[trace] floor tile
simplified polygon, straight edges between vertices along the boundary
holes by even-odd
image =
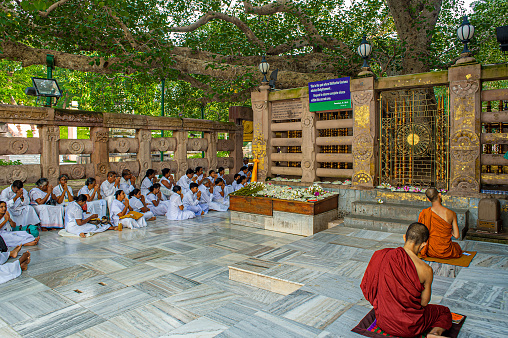
[[[132,285],[137,284],[144,281],[156,278],[163,275],[167,274],[167,271],[155,268],[151,266],[144,264],[139,264],[127,269],[120,270],[109,274],[106,276],[126,285]]]
[[[34,278],[44,284],[51,288],[56,288],[77,282],[99,275],[100,273],[94,270],[87,268],[83,266],[76,266],[39,275]]]
[[[156,298],[161,299],[169,297],[180,292],[191,288],[200,285],[200,283],[194,280],[179,276],[175,274],[167,274],[160,277],[133,285],[133,287],[146,293]]]
[[[181,292],[165,299],[169,303],[197,314],[199,315],[203,315],[220,307],[240,297],[239,295],[210,286],[203,284]]]
[[[127,287],[127,286],[115,280],[109,278],[103,275],[99,275],[79,282],[66,285],[61,287],[55,288],[55,291],[71,300],[75,302],[80,302],[89,299],[114,291]]]
[[[167,335],[162,337],[176,337],[203,338],[214,337],[223,332],[228,327],[206,317],[201,317],[193,321],[172,331]]]
[[[101,316],[107,319],[109,319],[120,314],[155,301],[158,300],[157,299],[147,294],[132,287],[129,287],[118,290],[89,299],[79,303],[80,305]]]

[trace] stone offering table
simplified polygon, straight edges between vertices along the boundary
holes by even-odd
[[[334,195],[325,199],[314,202],[306,202],[287,200],[275,199],[264,197],[238,196],[230,196],[231,223],[239,225],[305,236],[309,236],[324,230],[328,229],[328,223],[338,217],[338,195]]]

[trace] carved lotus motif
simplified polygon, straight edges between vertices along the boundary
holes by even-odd
[[[9,148],[10,152],[17,155],[24,154],[28,151],[28,145],[29,147],[27,140],[21,139],[15,139],[9,141]]]

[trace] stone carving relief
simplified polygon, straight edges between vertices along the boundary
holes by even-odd
[[[21,154],[25,154],[28,150],[29,145],[28,144],[27,140],[21,139],[14,139],[9,141],[8,150],[13,154],[19,155]]]
[[[301,122],[303,128],[308,128],[312,127],[313,123],[314,117],[313,115],[309,116],[304,117]]]
[[[267,108],[267,104],[266,101],[262,101],[264,102],[253,102],[252,106],[253,110],[259,111],[263,111]]]
[[[453,179],[451,183],[451,187],[453,190],[466,191],[475,191],[475,192],[479,191],[479,183],[473,177],[465,175],[466,176],[459,176]]]
[[[151,136],[151,132],[147,131],[141,131],[142,135],[141,136],[142,141],[146,141],[144,142],[150,141],[152,137]]]
[[[0,110],[0,117],[4,119],[13,119],[17,121],[24,120],[39,120],[46,121],[48,118],[48,113],[45,111],[39,111],[41,112],[17,109],[15,111],[11,110]]]
[[[71,154],[80,154],[84,152],[85,146],[84,142],[79,140],[74,140],[68,143],[68,149]]]
[[[86,173],[85,166],[83,165],[73,165],[70,171],[70,175],[72,179],[79,179],[84,178]]]
[[[450,156],[455,160],[462,163],[474,161],[478,157],[480,149],[479,139],[477,134],[469,130],[459,130],[452,136],[450,144]]]
[[[354,137],[352,149],[354,159],[360,161],[364,161],[368,160],[372,157],[373,153],[373,139],[370,134],[366,133],[361,133]]]
[[[222,151],[234,151],[235,146],[234,145],[234,141],[231,139],[227,140],[218,140],[218,145],[217,150]]]
[[[103,175],[107,174],[107,164],[105,163],[98,163],[96,167],[97,169],[97,175]]]
[[[52,177],[56,177],[58,176],[58,172],[57,168],[53,166],[49,166],[47,170],[48,176],[48,178]]]
[[[28,174],[27,169],[22,166],[13,166],[11,173],[11,181],[18,180],[25,182],[28,176]]]
[[[353,104],[359,106],[367,104],[371,102],[373,98],[373,93],[370,91],[366,91],[362,92],[352,92],[351,95]]]
[[[105,143],[108,141],[109,137],[109,132],[107,131],[96,131],[95,134],[95,140],[98,142]]]
[[[354,113],[354,119],[355,127],[361,128],[365,129],[370,127],[370,110],[368,105],[364,105],[356,107],[355,106]]]
[[[470,96],[477,92],[479,88],[479,81],[470,81],[464,80],[466,81],[459,81],[453,82],[452,86],[451,84],[451,89],[453,93],[460,97],[465,97]]]
[[[60,130],[58,126],[48,126],[46,135],[47,135],[47,140],[50,142],[55,142],[59,140],[60,138]]]
[[[363,184],[369,184],[372,182],[372,178],[371,175],[364,171],[360,171],[353,175],[352,181],[354,185]]]
[[[129,141],[125,138],[116,138],[114,147],[116,148],[118,152],[122,153],[126,153],[129,151],[130,147]]]
[[[166,151],[168,150],[170,146],[170,143],[167,139],[163,138],[160,138],[152,140],[157,151]]]

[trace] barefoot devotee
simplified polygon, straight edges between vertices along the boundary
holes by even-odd
[[[174,194],[170,197],[168,209],[166,216],[168,220],[184,220],[194,218],[195,216],[194,212],[186,210],[184,210],[184,206],[182,201],[183,197],[181,186],[177,185],[173,187]]]
[[[18,254],[21,249],[21,246],[16,246],[12,251],[0,252],[0,284],[4,283],[17,277],[21,275],[22,271],[26,271],[27,267],[30,262],[30,252],[26,252],[22,255],[18,261],[10,263],[6,263],[9,258],[17,258]]]
[[[85,195],[87,198],[86,206],[87,204],[87,212],[91,214],[97,214],[100,219],[106,216],[107,210],[107,203],[102,197],[100,193],[100,188],[96,181],[96,179],[92,177],[88,177],[86,181],[84,186],[78,191],[78,195]]]
[[[83,193],[76,198],[76,200],[68,204],[65,211],[65,230],[70,233],[79,236],[83,238],[88,234],[103,232],[109,229],[113,230],[115,228],[107,224],[102,224],[96,225],[88,223],[89,221],[98,217],[98,214],[93,214],[86,218],[84,218],[83,206],[87,203],[87,198]]]
[[[23,245],[28,246],[37,245],[40,238],[38,236],[37,238],[25,231],[12,231],[12,229],[16,227],[16,223],[12,219],[7,209],[6,202],[0,200],[0,235],[8,247],[14,247],[19,245]]]
[[[115,194],[120,188],[120,178],[117,177],[116,172],[111,171],[107,173],[107,177],[105,181],[101,183],[100,189],[100,193],[103,199],[106,201],[111,215],[111,206],[115,198]]]
[[[451,235],[457,239],[461,236],[460,235],[458,226],[456,213],[442,205],[442,199],[441,194],[434,188],[430,188],[426,190],[426,195],[432,206],[424,210],[420,213],[418,221],[423,224],[428,228],[430,235],[428,245],[422,250],[421,255],[423,258],[430,257],[445,259],[452,258],[459,258],[462,254],[462,250],[459,244],[452,241]]]
[[[433,269],[418,258],[418,254],[427,244],[429,237],[429,230],[422,223],[413,223],[408,228],[404,238],[405,243],[403,247],[383,249],[375,252],[369,263],[361,283],[361,288],[365,297],[373,305],[378,326],[388,334],[399,337],[414,337],[426,333],[428,337],[440,337],[444,331],[450,329],[452,322],[450,310],[445,306],[429,304],[431,297],[431,287],[433,279]]]
[[[141,193],[140,189],[135,188],[134,190],[129,193],[129,204],[130,206],[133,210],[134,211],[142,213],[146,221],[152,221],[156,220],[156,218],[153,213],[154,212],[151,212],[145,201],[145,198]]]
[[[146,227],[147,225],[145,218],[141,217],[137,220],[133,218],[125,217],[127,218],[121,218],[129,213],[132,209],[129,204],[129,201],[125,194],[122,190],[115,191],[115,198],[111,204],[110,217],[111,222],[115,228],[122,224],[122,228],[125,227],[132,229]]]
[[[62,205],[65,207],[66,205],[74,200],[73,190],[72,189],[67,183],[69,178],[66,174],[63,174],[59,176],[58,180],[59,184],[58,185],[54,187],[52,192],[53,194],[52,198],[55,200],[58,205]]]
[[[200,203],[201,201],[202,194],[199,188],[198,184],[194,182],[190,184],[190,190],[184,194],[182,201],[184,206],[184,210],[186,210],[194,212],[196,216],[203,215],[208,212],[208,206]]]
[[[189,168],[183,176],[178,180],[177,184],[182,190],[183,195],[191,189],[189,187],[192,182],[196,182],[197,178],[198,177],[194,177],[194,170]]]
[[[204,172],[202,167],[201,166],[197,166],[199,167],[196,167],[194,173],[194,177],[196,177],[195,183],[199,184],[197,185],[199,186],[202,182],[204,178]]]
[[[136,178],[131,172],[129,169],[123,169],[122,173],[121,174],[120,185],[120,189],[124,191],[128,195],[135,187]]]
[[[225,188],[225,183],[223,179],[219,178],[218,177],[215,181],[215,186],[213,190],[212,200],[213,202],[221,204],[224,208],[229,209],[229,198],[226,193]]]
[[[49,183],[48,178],[40,178],[36,183],[36,187],[31,189],[29,195],[32,204],[39,217],[41,229],[60,229],[64,228],[64,207],[61,205],[55,205],[56,201],[52,198],[53,194],[53,188]]]
[[[155,183],[156,179],[155,180],[156,173],[154,169],[148,169],[146,172],[144,177],[141,183],[140,189],[143,196],[147,196],[149,193],[149,188]]]
[[[209,179],[205,177],[202,184],[198,188],[201,193],[201,198],[199,203],[202,209],[206,209],[218,211],[222,212],[227,211],[228,207],[227,207],[222,204],[216,202],[212,200],[214,189],[220,189],[219,187],[215,187]]]
[[[162,176],[159,182],[161,186],[160,188],[161,192],[165,197],[169,199],[172,194],[173,194],[172,189],[175,184],[174,178],[171,174],[169,168],[163,168],[161,172]]]
[[[30,200],[28,192],[23,187],[23,182],[19,180],[15,180],[11,185],[3,190],[0,195],[0,201],[6,202],[7,208],[12,219],[18,226],[36,225],[40,223],[40,220],[34,208],[30,204]]]
[[[166,214],[168,209],[169,202],[164,200],[164,195],[160,191],[160,184],[155,182],[149,189],[149,193],[146,195],[145,200],[146,203],[151,212],[156,216],[161,216]]]

